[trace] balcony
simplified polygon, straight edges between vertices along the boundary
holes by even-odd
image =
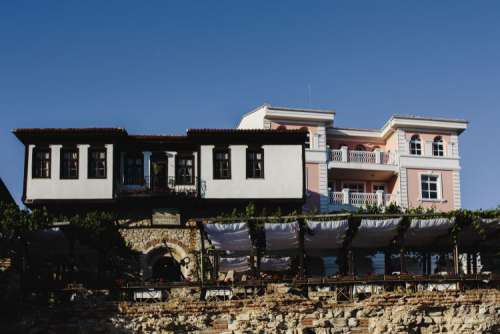
[[[377,149],[373,151],[365,151],[349,150],[345,145],[339,149],[330,150],[329,155],[329,168],[356,169],[378,170],[387,171],[396,171],[396,163],[395,154],[388,152],[384,152]]]
[[[167,178],[144,177],[136,178],[125,177],[123,182],[119,187],[120,194],[124,196],[142,196],[146,195],[155,196],[175,196],[193,198],[197,197],[198,193],[198,184],[200,184],[199,178],[194,178],[193,182],[190,184],[176,182],[176,177],[171,176]],[[204,187],[202,182],[200,188],[202,194],[204,191]]]
[[[364,207],[369,206],[374,206],[383,207],[387,206],[392,202],[396,202],[396,199],[394,195],[383,191],[379,191],[372,193],[351,192],[349,189],[344,189],[340,192],[329,191],[329,203],[330,211],[346,210],[350,210]]]

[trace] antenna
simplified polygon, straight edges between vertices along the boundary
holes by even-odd
[[[308,99],[307,104],[308,102],[308,107],[311,107],[311,84],[308,83],[307,87],[308,89]]]

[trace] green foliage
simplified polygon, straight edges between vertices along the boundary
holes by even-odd
[[[384,213],[389,214],[399,214],[403,212],[402,208],[395,203],[396,202],[392,202],[387,206],[386,207]]]
[[[0,239],[3,244],[25,239],[29,234],[31,232],[48,227],[52,223],[52,219],[45,208],[39,209],[35,209],[31,211],[19,209],[16,205],[8,203],[0,203]]]

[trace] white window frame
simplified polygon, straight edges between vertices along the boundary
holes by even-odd
[[[346,189],[347,187],[344,185],[351,184],[361,184],[363,186],[363,190],[362,193],[366,193],[366,182],[362,181],[342,181],[342,189]]]
[[[431,151],[433,157],[444,157],[445,155],[445,146],[444,141],[442,136],[436,136],[433,140],[431,145],[432,151],[432,153]],[[435,149],[435,145],[440,145],[440,147],[441,155],[438,155],[434,154]],[[437,142],[435,138],[440,137],[440,142]],[[438,150],[439,152],[439,149]]]
[[[439,202],[443,200],[442,195],[442,178],[440,173],[430,172],[426,172],[424,173],[419,173],[419,193],[420,201],[427,202],[434,202],[439,201]],[[427,176],[436,177],[437,189],[436,188],[437,193],[437,197],[436,199],[428,198],[423,198],[422,179],[423,176]]]

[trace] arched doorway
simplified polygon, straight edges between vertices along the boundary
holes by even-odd
[[[181,270],[180,269],[180,265],[174,258],[170,257],[161,257],[155,261],[152,267],[152,279],[160,279],[167,282],[178,282],[182,280]]]

